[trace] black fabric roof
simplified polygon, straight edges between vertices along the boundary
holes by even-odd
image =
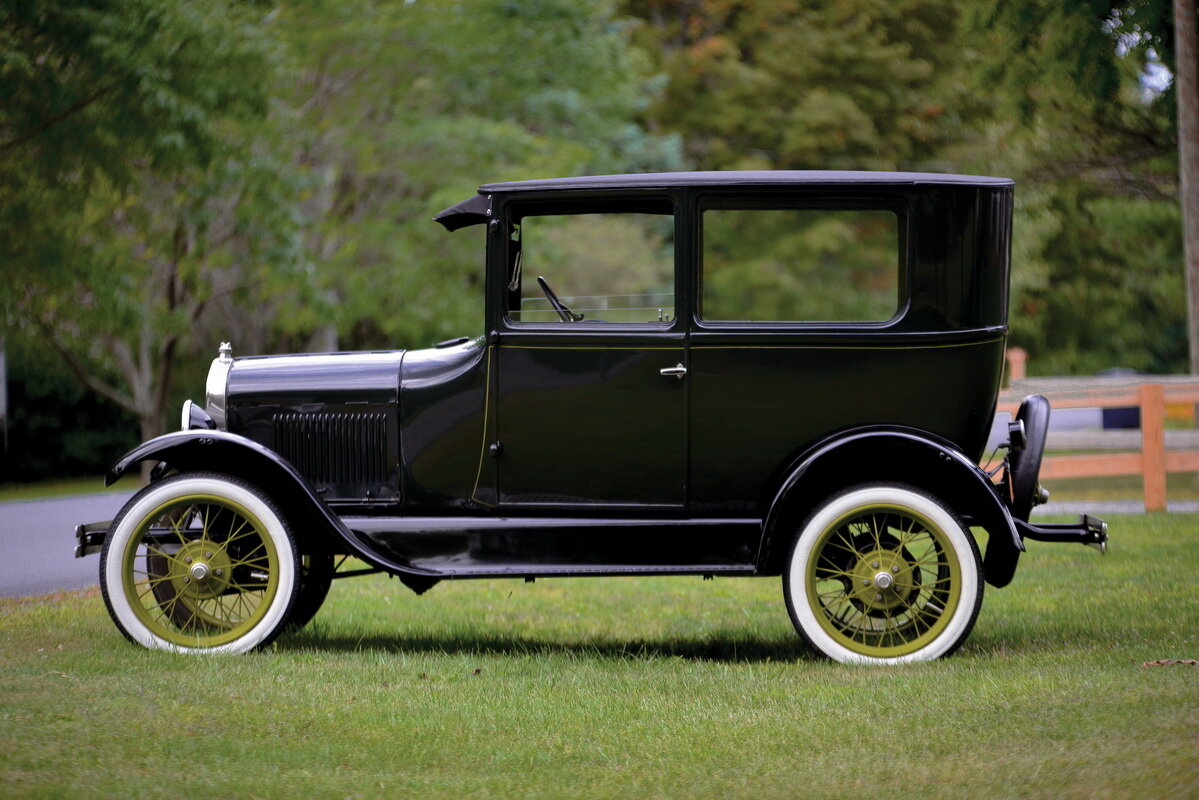
[[[436,214],[433,219],[444,226],[447,230],[452,231],[471,225],[485,223],[490,216],[490,198],[487,194],[481,193],[469,198]]]
[[[873,186],[948,185],[983,187],[1001,187],[1015,185],[1009,178],[932,173],[850,171],[726,171],[647,173],[568,177],[483,184],[476,195],[438,213],[433,219],[451,231],[487,221],[490,217],[490,195],[504,192],[597,189],[654,189],[714,186],[776,186],[780,187],[869,185]]]
[[[1015,185],[1011,179],[994,177],[932,173],[848,171],[726,171],[649,173],[568,177],[485,184],[479,187],[479,194],[488,194],[518,191],[618,188],[663,188],[730,185],[775,185],[779,187],[813,185],[912,185],[924,184],[998,187]]]

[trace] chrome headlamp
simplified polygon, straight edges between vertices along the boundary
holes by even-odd
[[[206,381],[205,405],[207,413],[217,428],[223,430],[227,429],[227,398],[228,376],[233,364],[231,343],[222,342],[219,348],[218,356],[212,363]]]
[[[213,419],[205,410],[195,404],[189,399],[184,401],[181,412],[181,430],[193,430],[198,429],[211,430],[217,427]]]

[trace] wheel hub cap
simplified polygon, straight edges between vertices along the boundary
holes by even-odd
[[[854,576],[852,598],[858,606],[869,612],[889,612],[906,605],[912,594],[912,566],[900,551],[884,547],[860,554],[852,572]]]
[[[209,540],[202,539],[186,543],[175,556],[172,565],[175,576],[175,587],[180,594],[197,599],[206,599],[216,597],[226,592],[229,587],[232,576],[232,562],[229,554],[223,545]]]

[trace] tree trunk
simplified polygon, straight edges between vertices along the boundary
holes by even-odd
[[[1187,327],[1190,374],[1199,374],[1199,43],[1199,18],[1196,13],[1196,0],[1174,0],[1175,46],[1176,53],[1175,84],[1177,94],[1180,192],[1184,239],[1185,267],[1187,294]]]
[[[142,441],[147,441],[163,433],[160,415],[149,415],[139,414],[139,424]],[[149,484],[150,474],[156,462],[151,460],[141,462],[139,472],[142,485]]]

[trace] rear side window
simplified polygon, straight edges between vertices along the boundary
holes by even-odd
[[[901,238],[900,217],[894,210],[871,208],[763,207],[751,208],[708,204],[702,212],[702,243],[701,318],[710,321],[839,322],[883,322],[897,315],[900,301]]]

